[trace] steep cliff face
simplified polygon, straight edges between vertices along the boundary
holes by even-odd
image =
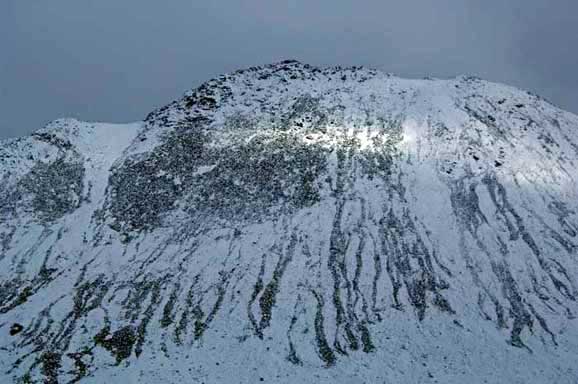
[[[100,382],[120,380],[139,382],[344,382],[541,382],[573,383],[577,380],[578,314],[578,117],[558,109],[539,97],[505,86],[465,77],[448,80],[409,80],[362,68],[317,68],[291,61],[236,72],[211,81],[133,125],[108,125],[60,119],[27,138],[0,142],[0,382]]]

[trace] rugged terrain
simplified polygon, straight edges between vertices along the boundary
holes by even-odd
[[[578,383],[578,325],[578,118],[527,92],[473,78],[409,80],[365,68],[315,68],[291,60],[221,76],[188,93],[183,98],[149,114],[143,122],[121,125],[58,120],[28,137],[0,142],[0,383],[118,382],[141,383],[391,383]]]

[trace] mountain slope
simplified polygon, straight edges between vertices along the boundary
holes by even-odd
[[[1,381],[96,382],[108,381],[165,382],[350,382],[548,382],[571,383],[576,381],[578,269],[578,117],[520,90],[467,77],[445,80],[409,80],[362,68],[316,68],[291,61],[240,71],[212,80],[132,125],[109,125],[60,120],[27,138],[5,141],[0,146],[0,370]]]

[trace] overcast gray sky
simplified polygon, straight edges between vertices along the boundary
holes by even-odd
[[[269,0],[81,0],[0,0],[0,138],[25,135],[58,117],[73,117],[90,121],[123,122],[141,120],[148,112],[180,96],[185,91],[217,75],[241,68],[292,58],[314,65],[363,65],[410,77],[451,77],[461,74],[468,74],[521,87],[539,94],[565,109],[578,113],[578,0],[572,0]]]

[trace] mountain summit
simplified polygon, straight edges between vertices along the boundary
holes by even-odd
[[[464,383],[575,383],[577,379],[578,327],[578,118],[527,92],[473,78],[412,80],[362,68],[317,68],[291,60],[247,69],[211,80],[174,102],[149,114],[143,122],[118,125],[59,120],[25,138],[0,141],[0,382],[93,383],[111,382],[280,383]]]

